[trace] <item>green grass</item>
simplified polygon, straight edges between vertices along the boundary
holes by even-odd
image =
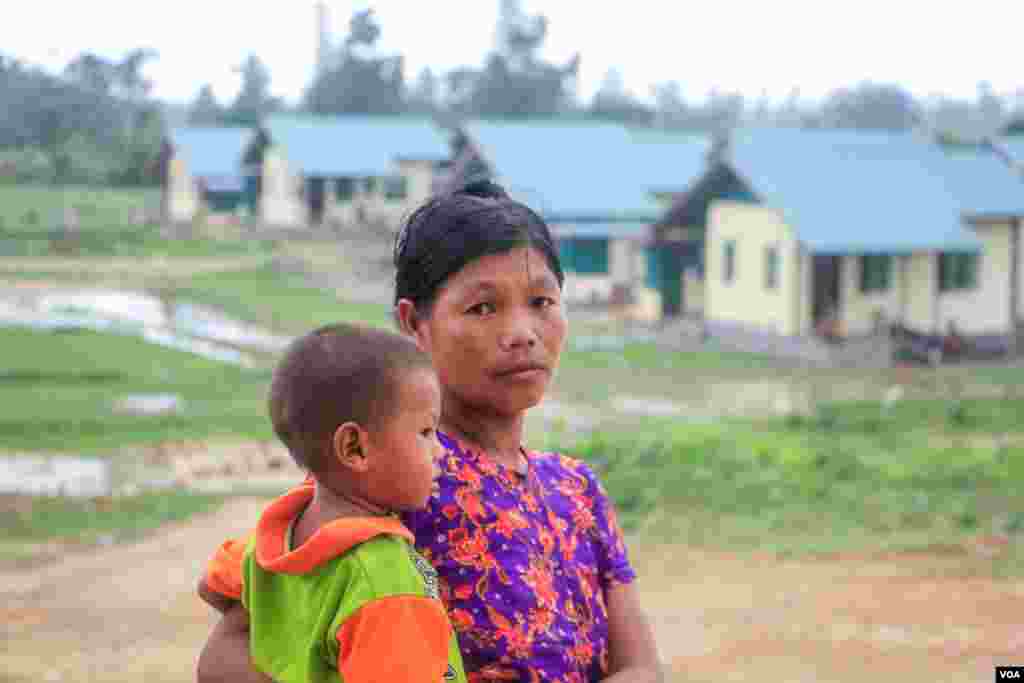
[[[712,350],[696,352],[667,352],[652,342],[632,342],[625,344],[621,351],[604,350],[582,351],[567,349],[563,354],[560,367],[569,370],[604,370],[622,368],[631,370],[683,372],[702,372],[728,370],[748,370],[759,371],[774,360],[759,354]],[[778,365],[776,360],[773,367]]]
[[[37,257],[59,255],[94,258],[120,256],[199,257],[270,253],[272,246],[269,242],[257,240],[219,240],[201,237],[193,239],[164,239],[156,223],[133,224],[134,213],[142,209],[151,217],[159,207],[160,191],[156,189],[106,189],[0,185],[0,257]],[[78,234],[71,239],[63,233],[65,209],[75,209],[79,217]]]
[[[597,435],[566,448],[596,465],[628,528],[679,542],[718,548],[757,549],[785,553],[816,553],[855,549],[897,549],[924,548],[960,542],[967,536],[1001,529],[1014,533],[1024,531],[1024,502],[1018,494],[1024,475],[1024,450],[955,444],[955,427],[943,426],[937,418],[919,423],[901,417],[882,428],[858,428],[851,420],[840,433],[815,423],[798,425],[775,421],[682,426],[653,420],[645,431]],[[993,427],[979,418],[978,427]],[[934,445],[948,436],[946,446]]]
[[[393,328],[389,308],[383,305],[345,303],[332,292],[312,287],[303,275],[278,272],[268,264],[264,267],[198,275],[173,286],[175,297],[216,307],[241,320],[262,324],[276,330],[303,333],[323,324],[334,322],[357,322],[380,327]]]
[[[0,370],[0,449],[85,451],[109,449],[130,443],[227,435],[270,439],[271,433],[265,415],[264,394],[270,377],[267,370],[249,370],[209,360],[192,354],[155,346],[132,337],[90,332],[49,333],[22,329],[0,329],[0,348],[4,349]],[[184,411],[181,415],[139,416],[115,414],[113,404],[118,397],[138,393],[174,393],[184,397]]]
[[[0,501],[4,511],[0,516],[0,556],[12,560],[29,559],[34,555],[32,545],[53,541],[77,544],[93,544],[104,537],[114,540],[134,540],[166,523],[184,520],[193,515],[213,510],[223,502],[224,498],[220,496],[174,491],[160,491],[107,499],[89,500],[54,497],[10,498]]]
[[[816,420],[836,436],[851,434],[867,434],[896,431],[935,431],[952,439],[960,438],[980,430],[988,434],[1019,431],[1024,423],[1024,400],[1017,399],[973,398],[958,400],[950,398],[943,400],[904,400],[887,407],[871,401],[837,402],[820,404]]]
[[[139,209],[147,209],[151,214],[160,204],[160,189],[120,189],[18,185],[0,185],[0,220],[7,231],[17,229],[42,231],[62,225],[65,208],[75,208],[80,216],[80,224],[83,229],[116,229],[129,223],[133,212]]]

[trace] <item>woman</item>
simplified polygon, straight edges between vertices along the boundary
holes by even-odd
[[[612,505],[594,474],[584,464],[562,456],[529,452],[522,445],[525,411],[541,402],[558,362],[568,327],[560,297],[564,278],[551,234],[541,218],[528,208],[510,199],[492,183],[478,183],[460,192],[431,200],[411,215],[396,243],[395,313],[400,328],[430,355],[442,385],[443,403],[439,489],[425,510],[403,517],[422,551],[439,571],[441,593],[458,634],[470,681],[644,681],[660,679],[660,667],[652,630],[640,606],[632,571]],[[245,610],[230,609],[210,637],[199,663],[199,682],[265,680],[248,667]]]

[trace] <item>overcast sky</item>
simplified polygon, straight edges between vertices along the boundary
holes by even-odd
[[[701,99],[711,87],[782,99],[797,86],[804,97],[817,98],[835,87],[867,79],[900,83],[920,97],[939,92],[971,98],[979,80],[989,80],[998,93],[1012,93],[1024,87],[1024,3],[1019,0],[977,0],[945,3],[919,0],[858,0],[854,2],[787,0],[676,2],[669,0],[632,0],[626,3],[594,0],[524,0],[527,11],[543,11],[551,22],[544,56],[562,62],[578,50],[582,54],[581,89],[584,97],[592,93],[610,67],[618,67],[633,94],[646,98],[653,83],[678,79],[688,99]],[[84,49],[117,58],[135,46],[156,47],[161,57],[147,70],[159,98],[190,101],[202,83],[210,82],[221,100],[233,98],[239,82],[231,67],[253,51],[269,65],[274,93],[295,101],[308,81],[316,53],[314,0],[177,0],[159,3],[134,0],[27,0],[2,19],[0,50],[56,71]],[[498,0],[378,0],[374,2],[328,1],[334,28],[340,35],[354,9],[374,6],[383,29],[381,50],[405,54],[409,82],[424,65],[442,71],[461,64],[479,65],[493,42]]]

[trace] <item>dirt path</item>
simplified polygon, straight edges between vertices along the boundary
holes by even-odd
[[[784,562],[773,559],[696,551],[679,546],[659,547],[636,545],[633,558],[642,576],[643,598],[655,623],[661,649],[673,681],[837,681],[992,681],[994,663],[1024,663],[1024,583],[962,577],[964,557],[909,557]],[[258,499],[238,499],[217,512],[165,530],[138,544],[73,556],[39,570],[0,573],[0,683],[71,681],[191,681],[195,659],[214,619],[193,594],[194,582],[210,550],[226,536],[243,532],[262,506]]]

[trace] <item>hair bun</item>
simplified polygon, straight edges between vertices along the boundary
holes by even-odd
[[[472,180],[461,187],[456,193],[468,195],[480,198],[491,199],[506,199],[510,197],[500,185],[487,178],[481,178]]]

